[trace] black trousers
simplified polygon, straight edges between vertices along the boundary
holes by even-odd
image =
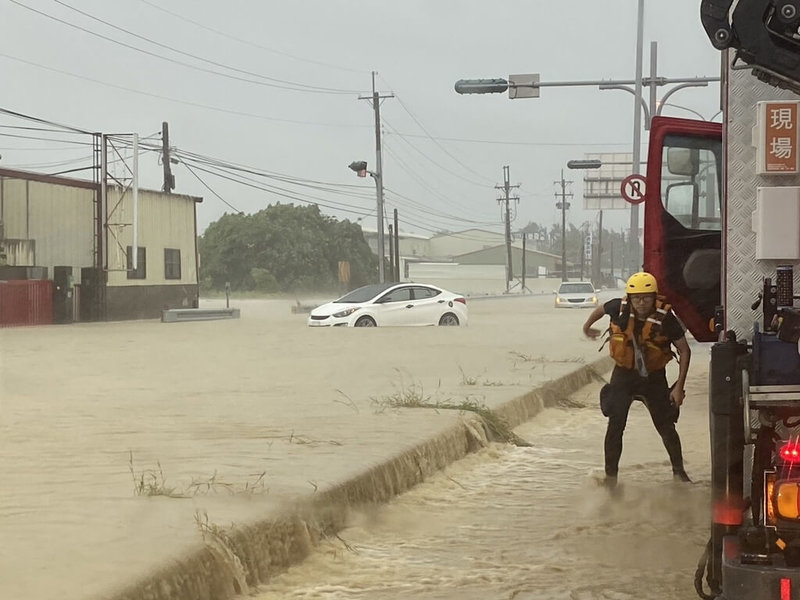
[[[662,440],[670,459],[673,471],[684,471],[680,438],[675,428],[676,408],[670,402],[665,370],[656,371],[643,378],[636,371],[615,366],[607,391],[607,397],[604,403],[608,421],[604,444],[605,458],[605,473],[610,476],[616,476],[623,446],[623,435],[627,421],[629,410],[634,400],[642,398],[650,414],[652,421]]]

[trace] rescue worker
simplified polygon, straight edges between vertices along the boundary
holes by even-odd
[[[611,300],[597,307],[589,316],[583,326],[583,332],[588,338],[597,339],[603,332],[591,326],[605,315],[610,317],[609,340],[611,357],[616,361],[610,381],[601,391],[601,408],[608,421],[604,444],[606,485],[612,489],[616,486],[624,432],[630,407],[635,400],[642,400],[649,412],[654,425],[661,437],[670,459],[675,481],[692,482],[684,470],[681,443],[675,425],[685,394],[684,387],[687,377],[691,353],[685,334],[685,328],[664,298],[658,294],[657,281],[651,273],[639,272],[631,276],[627,282],[625,297]],[[670,346],[677,348],[679,359],[679,373],[675,383],[671,388],[667,382],[665,367],[674,356]]]

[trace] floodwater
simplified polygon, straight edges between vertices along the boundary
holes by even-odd
[[[527,447],[495,444],[454,464],[416,488],[369,513],[362,513],[337,538],[327,539],[305,563],[276,578],[257,595],[258,600],[298,599],[347,599],[482,600],[486,599],[573,600],[669,600],[697,598],[693,585],[694,572],[709,535],[709,496],[705,394],[707,354],[702,347],[696,347],[689,394],[679,425],[688,470],[696,481],[691,485],[673,482],[666,453],[643,405],[634,404],[627,427],[618,494],[611,496],[602,485],[602,444],[605,422],[597,407],[599,384],[587,386],[557,408],[548,409],[515,431],[533,446]]]
[[[553,309],[551,296],[469,301],[470,325],[464,328],[311,329],[305,326],[306,315],[291,313],[291,301],[231,301],[243,312],[239,320],[163,324],[156,321],[81,324],[0,330],[0,598],[18,600],[76,600],[111,598],[203,544],[198,514],[221,526],[264,518],[295,500],[330,488],[392,458],[460,421],[458,412],[423,409],[387,410],[387,401],[411,392],[431,401],[473,400],[492,408],[598,358],[597,345],[579,333],[587,311]],[[478,595],[483,577],[492,598],[495,582],[528,593],[536,578],[562,584],[584,574],[555,564],[593,565],[593,551],[601,554],[608,534],[629,540],[631,552],[615,551],[614,557],[636,562],[654,529],[633,527],[596,488],[591,471],[602,463],[594,430],[604,424],[595,408],[569,410],[563,426],[519,432],[536,444],[531,448],[492,447],[380,510],[372,512],[341,535],[358,554],[338,542],[323,547],[302,568],[313,570],[271,597],[319,596],[327,585],[343,599],[357,593],[360,586],[384,597],[446,593],[443,586]],[[654,485],[659,501],[672,497],[662,490],[668,470],[663,465],[645,477],[665,457],[638,451],[625,447],[631,465],[623,502],[641,505],[637,497]],[[695,488],[656,511],[670,517],[673,506],[697,516],[704,501],[702,475],[695,502]],[[144,479],[179,495],[137,496],[134,488]],[[706,419],[687,410],[681,428],[697,420],[704,432]],[[630,443],[653,428],[630,424]],[[334,560],[318,569],[322,588],[313,583],[314,564],[327,557]],[[364,560],[382,569],[374,573],[352,561]],[[694,560],[694,539],[682,558]],[[597,568],[585,580],[599,579],[605,569]]]

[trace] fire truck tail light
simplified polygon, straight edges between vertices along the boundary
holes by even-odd
[[[786,463],[793,463],[800,462],[800,444],[796,441],[790,441],[783,444],[780,449],[779,452],[781,459]]]
[[[764,503],[765,525],[775,525],[777,521],[775,504],[773,501],[773,494],[775,487],[775,472],[769,472],[765,474],[765,490]]]
[[[776,483],[774,488],[775,508],[779,516],[785,519],[791,519],[795,520],[800,519],[800,481],[792,480],[794,481],[780,481]]]
[[[781,578],[780,583],[780,600],[791,600],[791,579],[787,578]]]

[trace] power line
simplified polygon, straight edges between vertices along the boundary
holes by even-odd
[[[366,74],[369,72],[364,70],[359,70],[314,60],[302,58],[297,56],[236,37],[217,29],[210,27],[167,9],[147,0],[138,0],[141,2],[155,9],[170,15],[178,19],[192,24],[200,28],[234,41],[302,62],[355,73]]]
[[[100,80],[44,65],[4,53],[0,53],[2,57],[52,72],[91,82],[127,92],[177,103],[222,113],[268,121],[305,125],[348,128],[363,128],[365,125],[351,125],[315,122],[286,119],[227,109],[210,105],[178,99],[106,82]]]
[[[363,210],[354,210],[352,207],[331,201],[325,201],[309,194],[301,194],[277,186],[266,184],[257,184],[240,174],[234,175],[219,172],[219,167],[205,168],[193,163],[194,168],[198,170],[224,179],[278,196],[288,198],[306,204],[316,204],[334,210],[342,211],[360,215],[364,214]]]
[[[444,166],[428,155],[398,133],[394,127],[384,119],[384,122],[390,130],[392,132],[412,148],[416,152],[422,156],[429,162],[435,165],[440,169],[456,177],[460,180],[481,188],[487,188],[486,184],[463,176]]]
[[[492,180],[478,173],[473,169],[466,165],[443,146],[434,138],[405,104],[399,96],[398,101],[403,109],[409,114],[414,121],[427,136],[427,138],[434,142],[437,146],[443,152],[468,172],[488,182],[493,182]]]
[[[76,133],[91,135],[91,132],[50,121],[6,109],[0,108],[0,113],[35,122],[60,128],[63,130],[70,131]]]
[[[21,139],[39,141],[45,141],[60,144],[64,144],[82,146],[92,146],[91,142],[82,142],[74,140],[64,140],[35,136],[16,135],[14,134],[0,133],[0,137],[7,138]]]
[[[411,169],[407,168],[403,161],[394,153],[390,146],[385,147],[389,153],[397,162],[401,169],[414,179],[425,189],[445,203],[455,207],[459,212],[464,208],[448,198],[430,187]],[[487,223],[484,221],[477,221],[455,216],[448,215],[449,219],[471,223]],[[410,201],[410,199],[395,192],[394,194],[405,198]]]
[[[581,147],[596,146],[600,147],[615,146],[629,146],[631,142],[608,142],[604,143],[600,142],[529,142],[509,140],[497,140],[447,137],[404,133],[398,133],[396,134],[409,138],[421,138],[444,141],[479,144],[512,145],[538,147]]]
[[[280,80],[249,72],[247,74],[271,81],[283,81],[286,85],[280,85],[263,81],[257,81],[205,68],[161,55],[112,38],[35,9],[15,0],[7,0],[20,7],[67,26],[81,31],[90,35],[164,61],[179,65],[187,68],[239,81],[280,89],[302,92],[329,94],[352,94],[358,91],[344,90],[338,90],[330,88],[317,87]],[[188,55],[198,60],[211,63],[211,61],[192,55]],[[173,51],[182,54],[188,54],[181,51],[167,47]],[[238,71],[240,70],[225,66],[225,68]],[[126,31],[129,35],[140,36]],[[161,45],[155,42],[147,40],[151,43]],[[101,21],[109,26],[116,27]]]
[[[350,184],[336,184],[286,175],[237,164],[183,150],[177,148],[176,152],[182,156],[199,163],[224,169],[253,175],[313,189],[358,198],[366,199],[372,197],[366,186],[358,186]],[[350,189],[359,191],[345,191]]]
[[[232,209],[238,214],[243,214],[243,210],[242,212],[227,201],[215,191],[185,162],[183,164],[192,175],[197,178],[199,182],[215,196],[221,201]]]

